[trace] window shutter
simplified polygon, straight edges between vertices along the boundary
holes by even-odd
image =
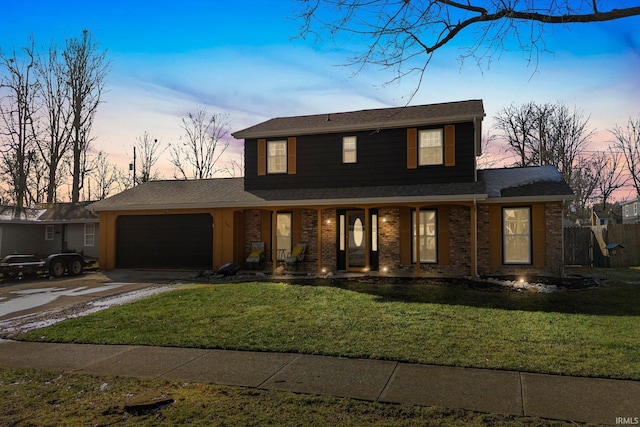
[[[287,153],[288,157],[287,172],[289,174],[296,174],[296,141],[297,143],[296,137],[289,137],[287,143]]]
[[[532,205],[532,235],[533,245],[532,262],[534,267],[543,268],[546,263],[546,228],[545,209],[545,205]]]
[[[266,162],[267,164],[266,155],[266,139],[258,139],[257,144],[257,163],[258,161],[257,172],[258,176],[266,175]]]
[[[444,166],[455,166],[455,125],[446,125],[444,128]]]
[[[261,217],[261,240],[265,242],[265,249],[271,250],[271,240],[272,232],[271,234],[272,216],[272,212],[264,210],[260,213]]]
[[[438,229],[437,239],[438,245],[438,264],[443,265],[450,265],[450,250],[449,211],[449,207],[440,207],[438,210],[438,223],[437,221]],[[465,248],[456,248],[461,251]]]
[[[411,218],[411,208],[401,207],[399,212],[400,216],[400,222],[399,226],[400,232],[400,264],[406,266],[412,264],[412,241]]]
[[[291,235],[292,239],[292,251],[296,244],[303,242],[302,237],[302,210],[296,209],[292,211]]]
[[[407,169],[417,169],[417,128],[407,128]]]
[[[499,266],[503,263],[502,254],[503,237],[502,224],[502,210],[500,205],[491,205],[489,208],[489,240],[490,264],[493,266]]]

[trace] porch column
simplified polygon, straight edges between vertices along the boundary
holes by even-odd
[[[278,251],[277,244],[278,239],[277,238],[277,211],[272,209],[271,221],[271,225],[272,247],[272,272],[277,268],[277,255]]]
[[[322,209],[318,207],[317,212],[317,270],[317,274],[322,274],[323,257],[322,248],[322,228],[323,224],[322,215]]]
[[[415,272],[417,278],[421,275],[421,266],[420,259],[421,261],[420,242],[420,206],[415,206],[415,219],[414,228],[412,228],[410,232],[414,234],[414,245],[416,253],[416,257]]]
[[[365,234],[365,272],[370,272],[371,268],[370,263],[371,239],[371,224],[370,217],[369,208],[365,208],[365,222],[364,226]]]
[[[474,200],[474,203],[470,206],[471,236],[470,247],[471,257],[470,263],[471,269],[471,277],[476,277],[477,273],[477,235],[478,231],[477,210],[477,205]]]

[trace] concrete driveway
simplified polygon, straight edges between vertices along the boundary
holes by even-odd
[[[137,270],[115,270],[108,272],[89,272],[80,276],[54,279],[15,280],[0,284],[0,337],[9,337],[17,333],[54,323],[58,321],[107,308],[112,305],[134,300],[172,289],[176,283],[190,283],[197,273],[190,271]]]

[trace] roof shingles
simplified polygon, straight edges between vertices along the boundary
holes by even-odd
[[[388,128],[415,125],[431,124],[445,120],[451,122],[459,120],[470,120],[474,118],[481,118],[485,116],[482,99],[425,105],[363,110],[348,112],[274,118],[240,131],[235,132],[233,136],[240,139],[292,135],[298,135]]]
[[[479,171],[479,182],[454,183],[441,185],[423,184],[396,186],[325,188],[283,190],[279,189],[245,191],[243,178],[223,178],[203,180],[171,181],[151,181],[104,200],[92,204],[88,208],[99,211],[228,207],[267,207],[286,204],[296,205],[313,204],[347,204],[361,202],[384,202],[455,200],[478,200],[521,197],[545,197],[551,199],[562,199],[573,194],[571,190],[554,167],[537,167],[495,169]]]

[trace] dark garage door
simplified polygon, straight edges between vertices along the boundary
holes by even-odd
[[[211,269],[213,254],[213,220],[210,214],[178,214],[174,215],[155,215],[119,216],[116,223],[116,263],[118,268],[162,268]]]

